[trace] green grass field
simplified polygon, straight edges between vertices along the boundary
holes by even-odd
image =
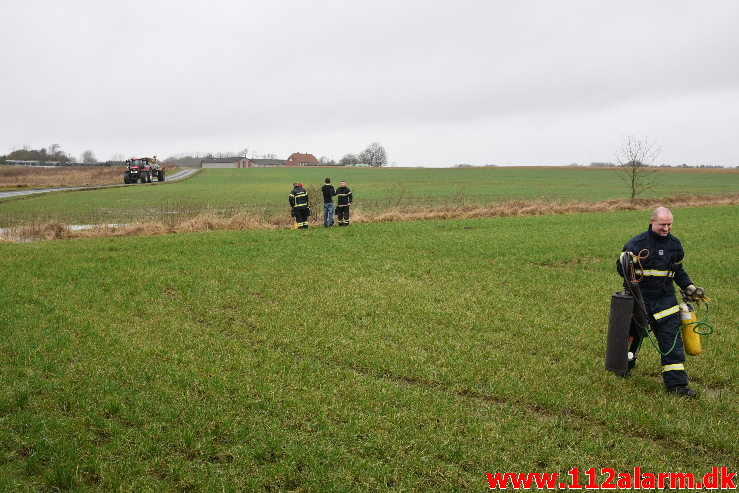
[[[40,195],[32,198],[0,199],[0,228],[33,222],[56,221],[68,224],[132,223],[161,221],[167,223],[206,212],[224,216],[243,213],[267,217],[286,214],[289,208],[287,198],[293,181],[299,181],[319,188],[327,174],[337,187],[339,180],[346,179],[354,192],[357,210],[370,214],[398,207],[434,208],[447,205],[458,206],[486,205],[514,200],[523,201],[541,200],[562,202],[576,200],[597,201],[629,198],[627,188],[614,169],[563,168],[379,169],[347,168],[329,169],[289,168],[273,169],[229,169],[207,170],[187,181],[151,186],[133,186],[114,189],[70,192]],[[739,170],[671,170],[654,173],[655,188],[644,194],[645,198],[683,195],[706,195],[739,192]]]
[[[686,363],[698,400],[685,400],[663,393],[658,355],[646,345],[634,376],[623,381],[602,369],[610,296],[620,285],[614,262],[625,240],[647,227],[647,211],[354,225],[350,228],[227,232],[10,244],[0,244],[0,300],[0,491],[484,491],[488,472],[565,472],[572,467],[705,473],[713,466],[739,467],[737,324],[739,317],[738,206],[675,209],[675,232],[687,250],[685,268],[712,299],[713,335],[703,339],[704,353]],[[170,188],[185,191],[221,183],[229,173],[212,173]],[[112,190],[113,196],[162,193],[170,186]],[[284,179],[263,188],[287,194]],[[235,185],[222,194],[236,196],[251,185]],[[55,197],[102,197],[97,191]],[[592,199],[610,196],[601,187]],[[367,181],[353,176],[359,190]]]

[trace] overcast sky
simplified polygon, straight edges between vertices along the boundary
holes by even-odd
[[[116,154],[165,156],[176,153],[250,150],[259,154],[272,153],[283,159],[295,151],[336,158],[363,150],[370,142],[380,142],[397,166],[473,164],[558,165],[612,160],[625,135],[645,136],[663,148],[658,162],[739,166],[739,0],[436,1],[432,0],[212,0],[200,2],[183,0],[1,0],[0,13],[0,155],[25,145],[38,149],[56,143],[76,157],[89,148],[102,161]]]

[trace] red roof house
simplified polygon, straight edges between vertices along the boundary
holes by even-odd
[[[285,163],[285,166],[318,166],[319,162],[316,157],[311,154],[303,153],[292,153]]]

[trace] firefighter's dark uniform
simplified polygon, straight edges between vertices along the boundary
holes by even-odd
[[[337,202],[336,211],[338,226],[349,226],[349,215],[350,205],[353,200],[352,192],[347,186],[342,186],[336,189]]]
[[[680,329],[679,305],[674,291],[673,280],[682,290],[693,283],[681,265],[684,255],[684,251],[679,240],[671,234],[663,237],[653,232],[650,225],[648,230],[630,239],[622,249],[637,255],[644,249],[648,250],[648,256],[641,260],[641,269],[638,264],[634,265],[636,277],[644,276],[639,285],[649,317],[650,322],[662,353],[667,352],[675,342],[674,348],[669,354],[661,356],[663,382],[668,389],[687,385],[688,379],[684,366],[685,356]],[[637,355],[644,332],[632,322],[630,337],[632,339],[630,351]],[[616,263],[620,275],[624,276],[620,262]]]
[[[295,186],[289,195],[289,201],[292,213],[296,222],[297,228],[308,228],[309,204],[308,199],[308,195],[305,189],[299,186]]]

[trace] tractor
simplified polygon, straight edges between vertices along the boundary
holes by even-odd
[[[165,178],[165,169],[157,162],[156,157],[152,158],[144,157],[146,158],[132,158],[126,161],[126,169],[124,172],[124,184],[133,184],[140,180],[141,183],[152,183],[152,177],[156,177],[159,182],[163,182]]]

